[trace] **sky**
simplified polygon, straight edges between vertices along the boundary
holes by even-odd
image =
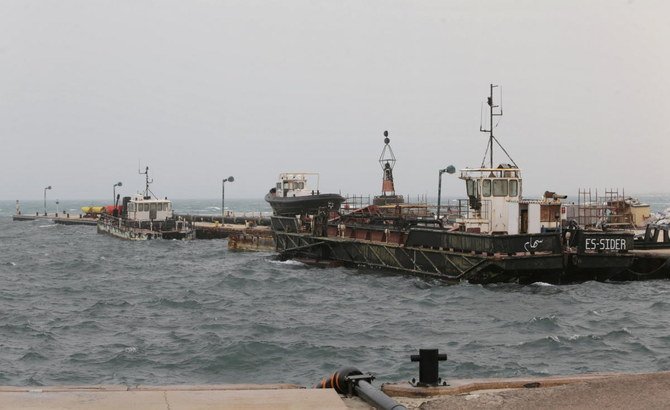
[[[176,198],[218,198],[222,179],[233,175],[236,181],[226,184],[226,198],[262,198],[282,172],[320,172],[320,191],[367,195],[380,193],[382,172],[378,160],[383,147],[383,132],[387,129],[397,161],[394,172],[398,194],[437,196],[438,170],[452,164],[458,169],[480,166],[488,137],[479,131],[482,106],[492,82],[503,87],[503,116],[496,118],[494,133],[522,170],[526,197],[549,190],[576,196],[578,188],[618,188],[633,193],[670,193],[668,166],[670,94],[669,1],[510,1],[284,0],[280,1],[0,0],[0,199],[41,199],[46,185],[54,186],[48,195],[65,199],[109,198],[115,182],[123,181],[122,194],[132,194],[143,188],[144,180],[137,167],[149,166],[154,194]],[[454,175],[444,176],[442,192],[450,197],[465,197],[464,183]],[[495,162],[509,162],[497,149]]]

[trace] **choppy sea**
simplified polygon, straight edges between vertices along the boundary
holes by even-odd
[[[226,240],[127,242],[96,233],[95,227],[55,225],[45,221],[13,222],[14,201],[0,201],[0,385],[110,384],[293,383],[309,386],[344,364],[375,374],[380,382],[407,380],[418,376],[418,365],[408,358],[420,348],[438,348],[449,356],[440,366],[442,378],[502,377],[620,371],[631,372],[670,370],[670,280],[618,283],[591,282],[575,285],[449,285],[410,276],[358,269],[310,267],[297,262],[278,262],[271,253],[229,252]],[[205,201],[174,201],[179,212],[217,213],[217,200]],[[229,201],[227,205],[237,211],[267,210],[261,200]],[[669,196],[644,198],[657,210],[668,208]],[[22,203],[24,213],[41,210],[42,201]],[[84,201],[64,201],[59,206],[74,213]]]

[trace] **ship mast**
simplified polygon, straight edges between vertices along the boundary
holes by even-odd
[[[147,165],[144,172],[141,172],[138,168],[138,173],[141,175],[145,175],[145,186],[144,199],[149,199],[151,198],[150,193],[153,195],[154,194],[150,191],[149,186],[152,182],[153,184],[153,179],[149,179],[148,172],[149,168]]]
[[[514,165],[517,166],[515,162],[496,138],[493,133],[494,126],[493,122],[495,117],[503,115],[502,102],[502,88],[500,92],[500,104],[496,104],[494,101],[494,88],[498,88],[498,85],[490,84],[490,93],[488,98],[487,96],[487,103],[489,107],[489,129],[483,129],[483,123],[480,122],[480,132],[489,133],[489,139],[481,166],[483,169],[488,152],[490,156],[490,168],[492,169],[494,164],[493,157],[493,145],[494,141],[503,151]]]

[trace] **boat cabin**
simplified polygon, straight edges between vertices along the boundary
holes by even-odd
[[[299,173],[283,173],[279,175],[279,182],[277,182],[276,187],[271,193],[278,197],[296,197],[314,195],[319,195],[319,173],[311,173],[301,172]],[[311,182],[316,178],[316,186],[314,187]]]
[[[173,216],[172,202],[166,199],[160,199],[138,195],[135,195],[126,205],[127,215],[127,219],[138,221],[163,221],[167,219],[171,219]]]
[[[537,233],[559,229],[566,218],[565,207],[560,200],[566,197],[547,191],[541,200],[522,199],[522,182],[521,171],[518,167],[508,164],[501,164],[496,168],[487,168],[465,169],[461,170],[460,179],[465,180],[469,206],[469,210],[465,216],[457,221],[466,232],[495,234],[510,234]]]
[[[521,199],[522,185],[521,171],[518,167],[508,164],[501,164],[496,168],[489,168],[463,169],[459,178],[465,181],[470,211],[467,216],[461,221],[465,226],[465,230],[470,232],[493,233],[508,233],[509,219],[508,203],[517,202]]]

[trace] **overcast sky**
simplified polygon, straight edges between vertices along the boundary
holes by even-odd
[[[398,193],[436,195],[438,170],[452,163],[458,168],[480,166],[486,145],[486,135],[479,132],[481,107],[491,82],[502,86],[504,114],[494,132],[524,172],[524,194],[537,195],[548,189],[574,195],[579,187],[624,188],[627,193],[669,192],[670,114],[670,3],[665,1],[391,1],[321,1],[317,0],[241,1],[61,1],[0,0],[0,199],[39,199],[45,186],[53,185],[52,196],[68,199],[109,198],[114,182],[122,181],[125,195],[143,188],[143,177],[137,174],[138,161],[150,167],[156,195],[177,198],[215,198],[220,195],[221,179],[233,174],[235,182],[225,187],[227,198],[261,198],[283,171],[320,171],[322,191],[375,195],[381,190],[381,169],[377,161],[383,147],[383,130],[388,130],[396,157],[395,178]],[[443,190],[448,196],[464,196],[464,183],[450,175]]]

